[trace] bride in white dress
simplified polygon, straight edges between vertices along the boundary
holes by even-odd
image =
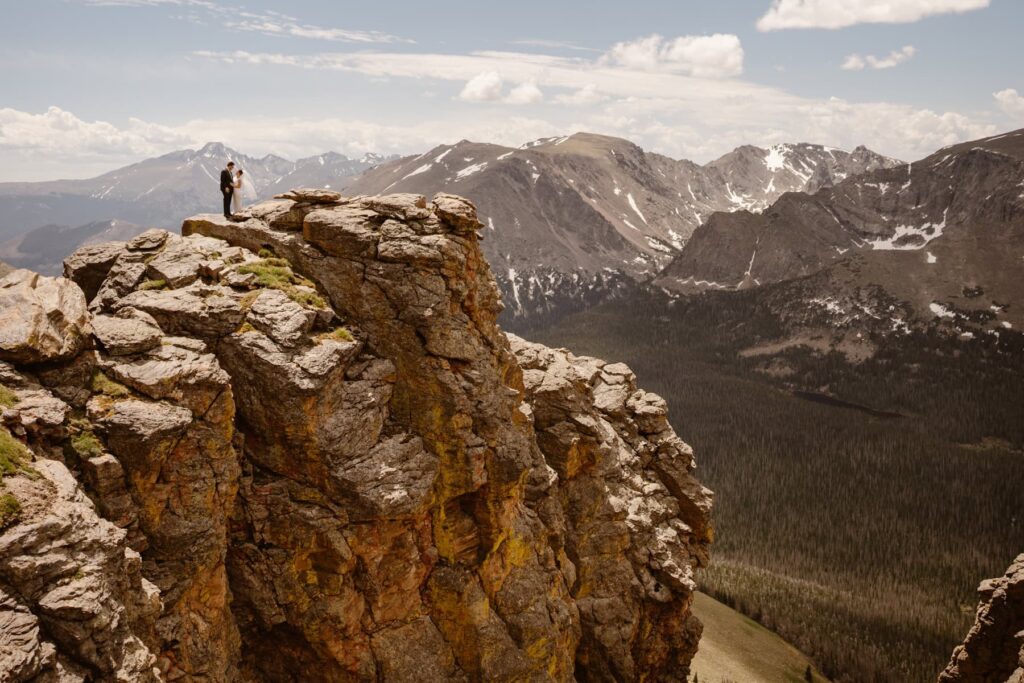
[[[244,200],[256,195],[252,190],[252,186],[244,174],[243,170],[239,169],[236,173],[233,185],[234,189],[233,196],[233,212],[239,212],[245,207]]]

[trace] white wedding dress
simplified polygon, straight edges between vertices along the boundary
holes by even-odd
[[[245,200],[255,199],[255,192],[247,176],[244,175],[240,178],[236,176],[235,179],[232,204],[233,204],[233,212],[240,212],[245,206]]]

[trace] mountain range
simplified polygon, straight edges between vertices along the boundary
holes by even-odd
[[[354,195],[402,192],[429,194],[443,190],[464,194],[475,202],[486,225],[484,249],[506,298],[506,319],[543,317],[588,305],[638,281],[652,278],[680,251],[700,224],[717,211],[761,211],[786,192],[817,190],[861,172],[895,166],[901,163],[860,147],[852,152],[812,144],[780,144],[766,149],[745,145],[705,165],[647,152],[627,140],[579,132],[570,136],[538,140],[516,148],[463,141],[379,165],[360,176],[346,190]]]
[[[657,277],[656,285],[678,294],[709,290],[733,290],[808,278],[829,281],[808,299],[809,306],[847,318],[858,292],[873,285],[907,311],[879,310],[861,317],[898,329],[907,315],[956,323],[965,334],[1024,327],[1024,315],[1016,304],[1024,295],[1024,130],[1020,130],[944,148],[917,162],[869,171],[813,193],[789,193],[761,212],[716,213],[699,228],[677,256]]]
[[[259,199],[299,186],[343,187],[358,175],[387,158],[370,153],[356,160],[331,151],[293,161],[272,155],[255,158],[214,141],[195,150],[181,150],[139,162],[90,179],[0,183],[0,257],[14,264],[51,271],[60,260],[91,236],[95,237],[104,230],[100,223],[116,221],[124,228],[128,224],[136,224],[138,233],[147,227],[178,228],[185,217],[219,204],[217,185],[220,170],[230,158],[245,172]],[[116,231],[97,240],[123,239],[128,233]],[[36,245],[45,242],[46,252],[39,251]],[[20,237],[41,228],[36,236]]]
[[[356,161],[332,152],[291,162],[276,156],[254,158],[216,143],[143,161],[89,180],[0,184],[0,240],[0,260],[55,273],[62,257],[83,243],[124,238],[133,228],[138,232],[150,226],[175,228],[186,215],[211,208],[211,188],[225,159],[234,158],[246,171],[261,198],[298,186],[344,189],[348,195],[403,191],[430,194],[446,189],[464,194],[476,202],[487,226],[485,252],[496,273],[506,304],[505,319],[535,319],[581,308],[656,275],[684,245],[697,227],[715,211],[762,210],[785,192],[817,190],[864,171],[889,167],[900,163],[861,147],[851,152],[811,144],[782,144],[764,148],[745,145],[705,165],[648,152],[625,140],[585,133],[537,140],[516,148],[464,141],[396,160],[369,154]],[[103,226],[115,219],[120,227]]]

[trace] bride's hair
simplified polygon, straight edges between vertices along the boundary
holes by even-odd
[[[242,169],[239,169],[237,172],[238,175],[243,175],[244,173]]]

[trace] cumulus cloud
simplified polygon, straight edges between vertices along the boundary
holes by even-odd
[[[188,136],[169,128],[130,118],[127,126],[121,127],[102,121],[87,122],[56,106],[52,106],[39,115],[8,108],[0,109],[0,149],[13,150],[32,150],[50,155],[107,156],[113,155],[136,156],[156,153],[167,145],[186,144],[191,140]]]
[[[961,13],[988,7],[991,0],[773,0],[771,7],[756,23],[759,31],[801,28],[813,28],[836,29],[864,23],[905,23],[914,22],[929,16],[953,13]]]
[[[539,102],[543,100],[543,93],[535,83],[531,82],[526,82],[512,88],[505,98],[506,102],[512,104],[529,104]]]
[[[469,80],[465,85],[459,95],[459,99],[472,102],[490,102],[500,100],[504,89],[504,83],[500,74],[496,71],[486,71],[478,74]]]
[[[509,104],[533,104],[543,100],[543,93],[534,81],[528,80],[513,87],[506,94],[504,80],[498,71],[493,70],[481,72],[468,80],[458,95],[458,99],[469,102],[503,102]]]
[[[739,76],[743,70],[744,53],[739,37],[731,34],[717,34],[702,36],[684,36],[668,40],[657,34],[631,41],[616,43],[601,59],[602,63],[616,65],[632,69],[656,71],[661,70],[681,73],[702,78],[719,78]]]
[[[916,53],[916,47],[908,45],[898,50],[894,50],[884,57],[880,57],[873,55],[862,56],[856,53],[847,56],[840,68],[846,70],[862,70],[868,67],[875,69],[887,69],[892,68],[912,58]]]
[[[1001,110],[1005,113],[1013,117],[1024,117],[1024,96],[1020,95],[1016,89],[1011,88],[1002,90],[993,94]]]

